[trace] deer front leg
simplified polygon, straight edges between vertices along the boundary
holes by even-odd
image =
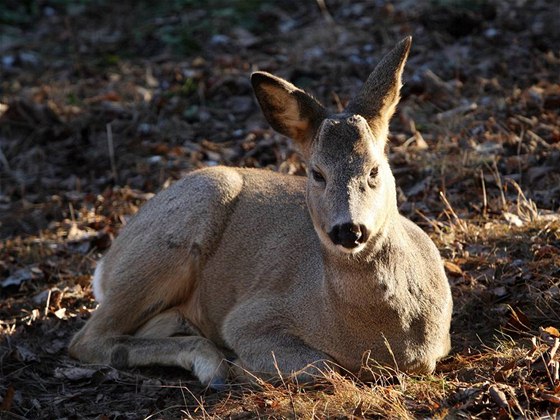
[[[228,372],[228,368],[223,355],[211,341],[201,336],[175,337],[153,339],[122,336],[109,339],[108,343],[111,347],[111,357],[110,364],[115,367],[121,369],[132,367],[137,367],[157,365],[172,366],[178,366],[190,371],[199,379],[201,383],[215,389],[221,389],[225,384]]]
[[[327,369],[337,369],[335,362],[326,354],[309,346],[300,338],[290,333],[289,328],[281,314],[276,314],[272,311],[263,314],[263,308],[270,308],[270,303],[254,304],[249,307],[242,306],[234,311],[226,318],[222,331],[224,340],[238,357],[234,364],[238,367],[237,371],[245,369],[250,373],[265,379],[277,378],[280,374],[284,377],[293,377],[299,382],[312,382],[319,375]]]

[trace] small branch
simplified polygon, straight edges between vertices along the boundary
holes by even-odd
[[[44,315],[45,317],[48,315],[50,303],[52,293],[52,289],[50,288],[49,288],[46,302],[44,310]]]
[[[447,111],[436,114],[437,121],[443,121],[448,120],[452,118],[461,116],[466,113],[473,111],[477,109],[477,103],[469,103],[471,104],[462,105]]]
[[[118,177],[116,164],[115,159],[114,146],[111,125],[109,122],[106,126],[108,146],[109,156],[112,176],[115,183],[115,184],[118,183]]]
[[[560,339],[557,337],[555,337],[553,346],[552,346],[549,355],[550,353],[550,357],[552,361],[553,360],[559,347],[560,347]]]
[[[328,23],[332,25],[335,23],[334,19],[328,10],[326,5],[325,0],[316,0],[319,8],[323,17]]]
[[[439,194],[442,200],[455,221],[456,225],[464,232],[468,231],[467,230],[467,227],[464,221],[460,219],[447,199],[446,195],[441,191],[440,190]]]
[[[483,202],[483,217],[486,217],[488,208],[487,195],[484,177],[484,173],[482,169],[480,172],[481,182],[482,182]]]
[[[0,149],[0,162],[4,167],[6,172],[10,174],[11,176],[12,172],[9,162],[7,158],[3,152],[1,148]]]

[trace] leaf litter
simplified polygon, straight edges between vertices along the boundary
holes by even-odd
[[[217,2],[211,9],[199,1],[124,4],[43,1],[32,8],[7,0],[0,51],[0,413],[17,418],[156,418],[351,417],[431,417],[528,418],[558,415],[560,408],[559,354],[560,302],[560,84],[558,5],[552,0],[513,3],[499,0],[394,2],[341,1],[311,2]],[[234,384],[226,393],[210,393],[183,370],[157,367],[125,371],[79,364],[65,354],[68,341],[95,309],[90,283],[95,264],[123,225],[151,195],[195,168],[220,164],[258,167],[301,175],[306,170],[289,141],[270,130],[254,102],[247,76],[255,69],[271,71],[304,88],[333,109],[343,107],[387,48],[409,33],[415,40],[405,75],[402,101],[393,121],[388,152],[397,181],[400,210],[430,234],[441,251],[455,300],[452,330],[453,350],[432,375],[412,378],[397,371],[368,384],[327,371],[314,385]]]

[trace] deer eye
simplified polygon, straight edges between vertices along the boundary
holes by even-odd
[[[378,171],[379,171],[378,167],[375,167],[371,169],[368,177],[368,184],[371,188],[375,187],[375,186],[377,182]]]
[[[313,169],[311,172],[312,177],[316,182],[321,183],[325,183],[325,179],[323,175],[318,171]]]

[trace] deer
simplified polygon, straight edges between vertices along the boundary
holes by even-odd
[[[254,93],[266,119],[275,131],[293,140],[307,167],[307,176],[288,175],[264,169],[217,166],[195,170],[148,200],[123,228],[104,257],[97,264],[93,278],[93,293],[99,305],[69,345],[69,355],[83,362],[110,365],[120,369],[155,365],[174,366],[190,371],[205,386],[221,390],[230,381],[231,363],[260,378],[289,377],[312,382],[327,367],[357,374],[363,371],[365,353],[375,365],[392,367],[411,374],[429,374],[450,350],[451,292],[439,251],[428,235],[418,226],[398,212],[395,181],[386,152],[390,120],[400,99],[403,69],[411,47],[411,37],[406,37],[381,59],[359,92],[341,112],[332,113],[311,96],[284,79],[259,70],[250,75]]]

